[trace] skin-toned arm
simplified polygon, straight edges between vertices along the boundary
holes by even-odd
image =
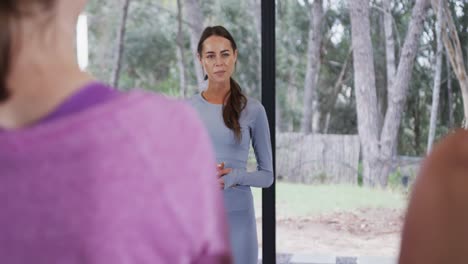
[[[444,263],[457,264],[468,263],[468,131],[459,130],[447,137],[438,144],[424,162],[419,176],[414,186],[406,217],[403,231],[399,264],[405,264],[423,263],[428,264],[440,264]]]

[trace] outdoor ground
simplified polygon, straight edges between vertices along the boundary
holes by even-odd
[[[354,186],[314,186],[279,182],[277,186],[277,253],[298,253],[316,255],[347,256],[384,256],[392,257],[397,256],[399,245],[400,235],[406,204],[405,195],[399,191],[375,190]],[[261,213],[260,194],[259,190],[255,190],[254,195],[256,202],[257,219],[259,239],[261,240]]]

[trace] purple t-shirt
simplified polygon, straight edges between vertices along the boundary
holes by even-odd
[[[119,97],[122,93],[117,90],[102,83],[98,82],[90,82],[90,83],[82,87],[63,102],[55,109],[50,113],[33,124],[31,125],[38,125],[49,122],[74,113],[79,112],[90,107],[92,107]],[[6,130],[0,127],[0,134]]]
[[[105,85],[99,82],[91,82],[77,91],[77,92],[61,104],[52,112],[38,122],[39,123],[43,123],[51,121],[73,113],[81,111],[88,108],[118,97],[121,93],[115,89]]]
[[[229,247],[224,209],[215,171],[216,165],[208,136],[195,111],[185,104],[151,93],[137,90],[127,93],[121,93],[98,83],[92,83],[83,88],[37,124],[26,128],[0,134],[0,263],[17,264],[29,263],[42,264],[56,263],[83,264],[172,263],[176,264],[195,263],[199,264],[224,263],[229,255]]]

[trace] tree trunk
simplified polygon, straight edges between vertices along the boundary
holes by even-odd
[[[421,124],[422,122],[421,120],[423,115],[420,110],[421,101],[425,101],[426,100],[420,98],[421,96],[419,93],[416,97],[414,105],[412,108],[415,110],[413,110],[414,122],[414,145],[415,153],[421,153],[422,143],[422,128]]]
[[[327,113],[325,117],[325,121],[323,127],[323,134],[328,134],[329,126],[330,125],[331,113],[329,113],[331,112]]]
[[[177,6],[178,10],[177,14],[178,26],[178,30],[176,39],[177,47],[177,56],[179,72],[179,77],[180,97],[185,98],[187,94],[187,86],[186,79],[187,81],[186,70],[186,59],[184,53],[184,47],[183,30],[182,26],[183,24],[182,17],[183,7],[181,1],[183,0],[177,0]]]
[[[393,151],[397,142],[397,137],[402,115],[406,101],[406,96],[421,34],[426,11],[428,4],[428,0],[416,0],[413,10],[406,39],[401,52],[400,62],[396,71],[394,82],[388,91],[389,102],[380,139],[378,134],[377,121],[378,114],[375,84],[375,76],[373,60],[373,52],[370,34],[369,9],[369,2],[365,0],[356,0],[349,6],[351,18],[352,38],[354,65],[356,99],[359,135],[363,151],[363,180],[365,185],[375,186],[377,183],[384,188],[387,184],[388,178],[392,165]]]
[[[126,26],[127,17],[129,8],[130,0],[123,0],[123,3],[121,17],[119,23],[119,29],[117,33],[117,46],[115,58],[114,67],[111,76],[111,80],[110,82],[113,87],[118,87],[119,77],[120,77],[121,65],[122,56],[124,49],[124,42]]]
[[[256,52],[260,62],[261,58],[261,48],[262,50],[261,41],[261,1],[259,0],[250,0],[251,6],[253,8],[249,8],[251,16],[252,16],[254,23],[256,31],[257,43],[257,52]],[[261,63],[256,63],[256,67],[257,77],[258,79],[256,91],[260,91],[261,89],[261,84],[262,68]]]
[[[378,118],[378,125],[377,123],[378,131],[379,136],[383,127],[383,123],[388,103],[387,102],[387,93],[388,89],[387,82],[388,79],[385,73],[383,77],[382,72],[376,64],[375,67],[376,76],[375,74],[376,88],[377,108],[379,113]],[[386,43],[385,18],[385,12],[380,12],[378,18],[378,23],[376,18],[372,18],[372,13],[370,14],[371,24],[371,36],[376,34],[376,41],[373,43],[378,51],[382,46],[385,53]],[[373,33],[374,30],[380,33]],[[377,30],[372,28],[377,27]],[[386,71],[387,67],[383,70]],[[374,50],[374,54],[376,53]]]
[[[293,57],[292,59],[291,66],[288,73],[287,79],[288,81],[286,99],[286,104],[293,107],[290,108],[294,109],[298,104],[298,90],[296,84],[296,69],[298,62],[296,61],[298,60]],[[295,131],[294,130],[294,118],[292,117],[288,119],[288,124],[284,124],[285,128],[283,129],[289,132]],[[284,118],[282,122],[285,122]]]
[[[355,80],[354,81],[355,86],[358,126],[358,131],[363,152],[363,183],[367,186],[375,186],[375,175],[378,175],[378,158],[379,154],[378,145],[378,115],[373,54],[373,50],[370,33],[369,4],[369,0],[356,0],[349,5],[352,34],[352,42],[354,69]]]
[[[384,18],[384,25],[385,43],[386,65],[386,78],[387,82],[386,89],[387,93],[392,86],[394,81],[396,70],[395,47],[394,37],[393,32],[393,19],[391,5],[392,0],[383,0]],[[386,99],[386,105],[385,109],[381,109],[382,115],[382,124],[380,124],[382,127],[379,128],[379,135],[383,127],[383,121],[386,111],[387,106],[388,107],[390,98],[387,94]]]
[[[445,47],[447,51],[447,56],[449,56],[452,67],[459,82],[460,87],[463,101],[464,111],[464,118],[463,127],[467,127],[465,122],[468,115],[468,75],[466,71],[463,52],[458,34],[457,29],[454,22],[446,1],[443,1],[443,5],[439,7],[439,2],[435,0],[432,0],[432,5],[434,10],[438,11],[439,8],[442,8],[444,13],[444,25],[442,25],[443,31],[443,40]]]
[[[391,0],[384,0],[383,5],[385,13],[384,14],[384,27],[385,35],[386,57],[387,83],[387,88],[392,87],[396,71],[395,48],[393,33],[393,18],[391,12]]]
[[[322,29],[323,9],[322,0],[315,0],[311,7],[310,17],[308,46],[307,67],[304,89],[304,101],[303,105],[304,109],[301,124],[301,132],[309,135],[312,131],[312,120],[314,112],[317,107],[315,102],[317,98],[317,89],[318,77],[320,69],[320,51],[322,39],[322,34],[321,27]]]
[[[278,97],[276,98],[275,107],[276,108],[275,111],[276,111],[275,116],[275,120],[276,126],[275,128],[277,132],[284,132],[283,117],[283,112],[281,103],[279,101]]]
[[[322,133],[327,133],[329,128],[329,122],[331,117],[331,113],[335,106],[339,94],[342,88],[343,84],[345,80],[346,73],[348,72],[349,60],[352,54],[352,50],[350,47],[348,55],[343,63],[340,73],[331,90],[330,94],[327,99],[322,105],[322,113],[320,123],[321,123]]]
[[[436,29],[437,43],[436,62],[435,66],[434,85],[433,89],[431,110],[429,131],[427,147],[427,152],[428,154],[431,150],[435,135],[435,131],[436,127],[439,102],[440,87],[442,66],[443,46],[442,33],[443,9],[439,8],[437,12],[437,20]],[[443,0],[439,0],[439,6],[441,5]]]
[[[446,60],[447,80],[447,90],[448,96],[447,94],[448,110],[448,118],[449,122],[448,127],[453,129],[454,125],[454,121],[453,108],[454,108],[453,101],[452,77],[451,70],[450,61],[448,53],[446,48],[446,57],[445,55]]]
[[[380,144],[381,148],[380,159],[382,162],[382,167],[379,171],[379,179],[381,186],[386,186],[389,174],[391,171],[394,146],[397,142],[398,131],[401,123],[401,117],[405,107],[408,90],[414,64],[418,49],[420,39],[423,29],[423,25],[427,9],[429,5],[429,0],[416,0],[409,25],[406,38],[402,48],[398,67],[396,72],[395,81],[389,90],[388,95],[390,101],[385,118],[384,125],[382,132]]]
[[[197,84],[199,91],[203,90],[205,85],[204,78],[204,73],[197,57],[197,48],[199,39],[203,30],[204,23],[202,11],[198,0],[185,0],[185,9],[187,13],[187,20],[190,25],[189,32],[190,30],[190,44],[193,54],[195,73],[197,80]]]

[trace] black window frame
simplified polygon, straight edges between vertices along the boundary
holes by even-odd
[[[271,139],[273,162],[273,168],[275,168],[276,160],[276,156],[275,109],[275,98],[276,94],[275,77],[276,66],[275,33],[275,0],[261,0],[261,32],[262,76],[262,88],[261,99],[266,111],[268,119]],[[265,264],[276,264],[276,194],[276,174],[274,171],[275,179],[271,187],[262,190],[262,262]]]

